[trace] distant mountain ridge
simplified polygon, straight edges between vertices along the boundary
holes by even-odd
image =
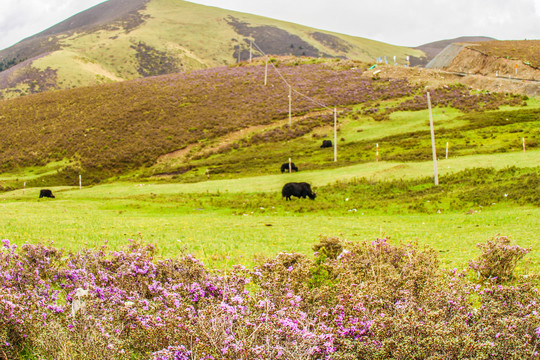
[[[45,53],[60,49],[57,37],[72,34],[77,31],[86,31],[96,29],[107,24],[110,26],[116,23],[122,23],[131,24],[132,28],[138,22],[134,19],[139,17],[138,11],[144,9],[145,4],[151,0],[109,0],[73,16],[39,33],[24,39],[16,44],[10,47],[0,51],[0,60],[12,58],[29,59]]]
[[[0,97],[7,98],[54,89],[62,89],[213,67],[231,64],[249,59],[251,43],[255,42],[268,55],[283,55],[345,58],[370,62],[381,56],[396,56],[403,65],[407,56],[422,58],[425,54],[420,50],[391,45],[376,41],[319,30],[295,24],[228,10],[196,4],[180,0],[109,0],[80,13],[42,32],[28,38],[0,52],[0,70],[9,70],[0,72]]]

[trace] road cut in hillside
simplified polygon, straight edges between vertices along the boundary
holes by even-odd
[[[459,83],[466,85],[473,89],[480,89],[495,92],[520,94],[530,96],[535,96],[540,95],[540,80],[529,80],[517,79],[499,74],[493,73],[492,75],[486,74],[479,74],[463,72],[463,68],[456,67],[441,69],[409,68],[400,66],[384,65],[379,65],[376,69],[365,71],[365,76],[372,77],[375,71],[380,71],[376,74],[382,78],[404,78],[413,83],[424,84],[429,88],[436,88],[443,85],[449,85]]]
[[[450,44],[425,66],[429,69],[438,70],[453,73],[462,77],[461,83],[478,88],[501,92],[511,92],[525,94],[530,96],[534,96],[540,94],[540,69],[533,67],[530,62],[516,58],[495,56],[487,54],[463,44]]]

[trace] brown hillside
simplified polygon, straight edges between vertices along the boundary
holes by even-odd
[[[270,142],[280,142],[302,137],[333,122],[332,109],[335,105],[340,111],[351,104],[364,104],[367,114],[381,121],[389,116],[391,109],[378,112],[379,101],[404,101],[395,109],[408,110],[421,109],[427,106],[422,97],[426,78],[419,69],[390,66],[382,67],[381,77],[373,76],[365,64],[356,61],[287,58],[282,61],[274,60],[281,76],[271,69],[266,87],[264,83],[265,66],[258,64],[217,68],[67,90],[47,92],[0,102],[0,172],[32,166],[39,166],[63,160],[70,164],[58,173],[57,183],[62,183],[63,179],[75,179],[77,173],[84,173],[87,181],[98,181],[130,170],[153,165],[161,157],[196,144],[204,150],[200,153],[233,151],[238,142],[248,146]],[[465,111],[495,110],[500,105],[521,105],[521,96],[514,97],[497,94],[473,94],[464,85],[443,87],[434,77],[428,82],[438,88],[433,91],[433,102]],[[280,76],[295,86],[292,96],[293,127],[287,125],[289,102],[288,97],[289,89]],[[390,76],[392,71],[419,71],[418,84],[406,77]],[[224,148],[215,145],[217,139],[228,138],[236,143]],[[246,138],[245,128],[257,132]]]
[[[431,61],[427,67],[460,74],[465,77],[459,82],[481,89],[488,89],[492,91],[502,91],[517,92],[531,96],[540,95],[540,71],[537,67],[537,60],[540,56],[540,40],[528,40],[526,41],[492,41],[475,44],[451,44]]]
[[[494,92],[498,92],[520,94],[530,96],[540,95],[540,83],[533,81],[527,81],[511,79],[504,77],[487,76],[473,73],[465,74],[459,68],[449,71],[442,69],[411,67],[405,67],[385,65],[379,65],[375,69],[365,72],[373,75],[375,71],[380,70],[379,75],[396,79],[405,79],[412,83],[425,86],[432,88],[439,86],[450,85],[457,83],[465,84],[472,89],[479,89]]]
[[[520,41],[490,41],[466,46],[469,48],[478,51],[486,55],[495,57],[523,62],[524,64],[536,69],[540,69],[540,40],[524,40]]]
[[[458,43],[469,42],[467,43],[476,42],[474,43],[489,41],[495,39],[489,37],[475,36],[465,36],[446,40],[442,40],[421,45],[415,48],[422,51],[426,54],[426,58],[422,58],[421,61],[416,63],[412,62],[411,64],[412,66],[419,65],[426,65],[430,61],[449,45],[453,43]]]
[[[154,163],[159,156],[176,151],[201,140],[215,138],[248,127],[272,123],[276,120],[288,118],[288,89],[274,73],[270,78],[268,86],[263,86],[264,66],[243,66],[239,67],[223,67],[206,70],[89,87],[43,93],[0,102],[0,137],[3,141],[0,151],[0,169],[5,171],[18,167],[41,165],[64,159],[77,163],[84,169],[96,172],[120,173],[128,169]],[[295,84],[298,91],[310,96],[319,103],[341,106],[385,97],[396,98],[410,94],[416,88],[403,80],[386,80],[374,81],[362,76],[363,71],[350,69],[362,66],[359,62],[335,62],[292,66],[280,66],[280,71],[287,80]],[[320,106],[295,93],[293,97],[293,112],[298,115]],[[306,126],[314,126],[328,120],[316,115],[313,119],[304,119]],[[391,95],[386,94],[388,89],[392,89]]]
[[[540,81],[540,70],[531,66],[524,64],[524,60],[510,59],[485,54],[473,48],[465,47],[460,52],[454,59],[446,70],[450,71],[463,72],[487,76],[511,77],[515,78]],[[517,74],[516,72],[517,65]]]

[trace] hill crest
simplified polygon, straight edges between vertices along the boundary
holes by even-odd
[[[380,56],[395,56],[404,64],[407,56],[423,57],[422,51],[387,44],[367,39],[354,37],[248,14],[195,4],[178,0],[109,0],[62,22],[5,50],[0,51],[0,70],[5,70],[28,60],[23,69],[13,69],[9,75],[9,83],[16,86],[0,89],[0,95],[9,98],[49,89],[42,81],[44,71],[56,73],[55,88],[60,89],[105,83],[117,78],[125,80],[232,64],[249,59],[250,43],[254,40],[265,53],[279,56],[286,55],[345,58],[364,61],[371,61]],[[114,76],[105,76],[90,69],[80,63],[93,64]],[[7,75],[0,72],[0,82],[8,83]],[[38,83],[32,89],[27,83]]]

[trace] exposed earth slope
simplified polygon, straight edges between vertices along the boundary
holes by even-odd
[[[419,65],[426,65],[430,61],[449,45],[455,43],[477,43],[481,42],[494,40],[493,38],[480,36],[465,36],[452,39],[438,41],[425,44],[415,47],[417,49],[422,51],[427,55],[423,58],[419,59],[414,59],[411,63],[412,66]]]
[[[432,60],[426,66],[427,68],[438,69],[449,72],[459,73],[466,77],[463,83],[482,88],[481,83],[490,82],[490,90],[499,91],[518,91],[530,95],[540,95],[540,40],[525,40],[523,41],[490,41],[472,44],[468,43],[450,44]],[[496,83],[495,89],[491,86]]]

